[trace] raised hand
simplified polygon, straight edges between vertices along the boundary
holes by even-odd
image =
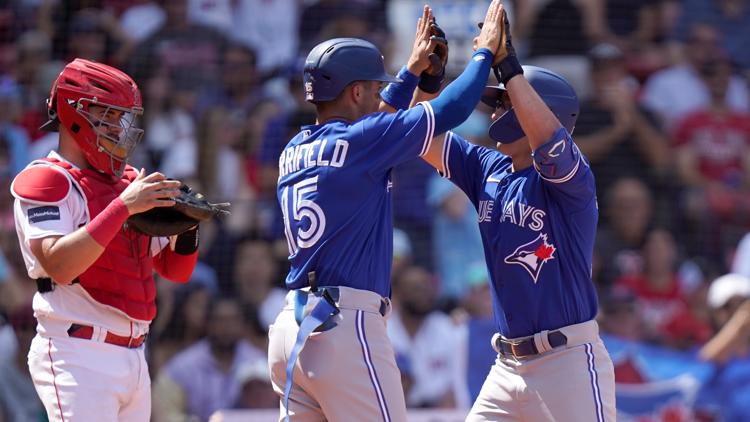
[[[485,18],[481,25],[480,34],[474,38],[474,50],[482,48],[486,48],[493,52],[496,56],[496,62],[498,53],[505,54],[499,51],[501,45],[505,40],[505,12],[502,4],[500,0],[493,0],[488,8]]]
[[[156,172],[146,175],[144,169],[141,169],[136,178],[119,196],[127,207],[130,215],[140,213],[151,209],[155,207],[169,207],[175,204],[173,198],[179,195],[181,182],[174,180],[167,180],[163,174]]]
[[[435,52],[437,45],[443,45],[447,54],[447,41],[443,38],[434,36],[432,26],[434,23],[434,19],[431,8],[425,4],[423,10],[423,14],[418,20],[416,29],[414,45],[409,59],[407,63],[407,70],[415,75],[421,75],[422,72],[430,68],[432,63],[430,58]]]

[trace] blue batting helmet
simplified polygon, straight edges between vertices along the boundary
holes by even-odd
[[[579,111],[579,101],[574,89],[563,77],[549,70],[534,66],[523,66],[525,78],[566,129],[572,133]],[[505,107],[506,112],[489,127],[489,137],[498,143],[512,143],[525,136],[524,132],[519,123],[515,112],[512,107]],[[502,83],[497,86],[487,86],[482,96],[482,102],[494,108],[498,108],[505,104],[509,104],[505,87]]]
[[[350,82],[366,80],[390,82],[400,82],[401,80],[386,73],[384,66],[383,56],[375,45],[365,40],[354,38],[336,38],[322,42],[312,49],[308,55],[304,67],[304,77],[305,99],[310,102],[327,101],[335,99]]]

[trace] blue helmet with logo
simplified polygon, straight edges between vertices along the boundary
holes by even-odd
[[[525,78],[566,129],[572,133],[579,111],[579,101],[574,89],[563,77],[549,70],[534,66],[523,66]],[[499,143],[511,143],[523,138],[525,134],[509,101],[505,87],[502,83],[497,86],[487,86],[482,96],[482,102],[494,108],[505,109],[505,113],[491,124],[489,130],[489,137]]]
[[[354,38],[335,38],[323,42],[314,47],[307,56],[304,67],[304,77],[305,99],[310,102],[329,101],[335,99],[350,82],[365,80],[389,82],[400,82],[401,80],[386,73],[382,55],[376,46],[365,40]]]

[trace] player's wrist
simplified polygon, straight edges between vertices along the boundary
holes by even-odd
[[[419,82],[419,76],[410,72],[406,67],[402,67],[396,76],[402,81],[400,82],[390,83],[382,90],[380,94],[383,101],[392,107],[397,110],[404,110],[408,108],[416,88]]]
[[[85,227],[86,230],[93,239],[102,246],[106,247],[115,236],[130,215],[127,207],[121,198],[117,197],[100,213],[91,220]]]
[[[175,253],[182,255],[190,255],[196,252],[198,248],[199,244],[199,226],[196,225],[195,227],[188,230],[176,236],[175,244],[173,249]]]

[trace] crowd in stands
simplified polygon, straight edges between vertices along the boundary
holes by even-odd
[[[131,164],[181,179],[213,200],[232,202],[232,216],[201,225],[200,261],[188,285],[157,282],[159,311],[146,343],[155,395],[153,421],[205,420],[219,408],[277,408],[278,399],[271,389],[266,363],[267,329],[284,303],[287,252],[275,191],[279,153],[300,126],[314,122],[314,109],[303,99],[302,64],[309,49],[321,40],[339,36],[363,37],[380,46],[392,71],[403,65],[424,0],[0,0],[0,219],[0,421],[43,420],[44,413],[27,372],[26,355],[35,327],[30,302],[37,286],[27,277],[14,226],[9,181],[30,161],[56,148],[57,134],[38,131],[47,118],[44,101],[63,64],[78,56],[123,68],[136,79],[144,96],[144,138]],[[523,63],[544,66],[563,74],[578,90],[582,107],[573,138],[590,161],[596,178],[600,216],[592,276],[600,295],[600,327],[604,333],[623,339],[690,352],[718,368],[750,359],[750,138],[750,2],[739,0],[520,0],[508,2],[514,40]],[[495,356],[489,342],[494,330],[491,302],[475,211],[463,194],[419,159],[396,168],[393,173],[394,217],[393,313],[388,325],[410,407],[469,408]],[[449,74],[459,71],[471,53],[471,40],[487,6],[481,0],[452,0],[430,4],[450,43]],[[492,148],[486,133],[492,111],[481,106],[456,132]],[[735,400],[738,414],[750,415],[749,403]],[[618,382],[628,382],[627,371],[618,373]],[[718,420],[723,410],[710,413]]]

